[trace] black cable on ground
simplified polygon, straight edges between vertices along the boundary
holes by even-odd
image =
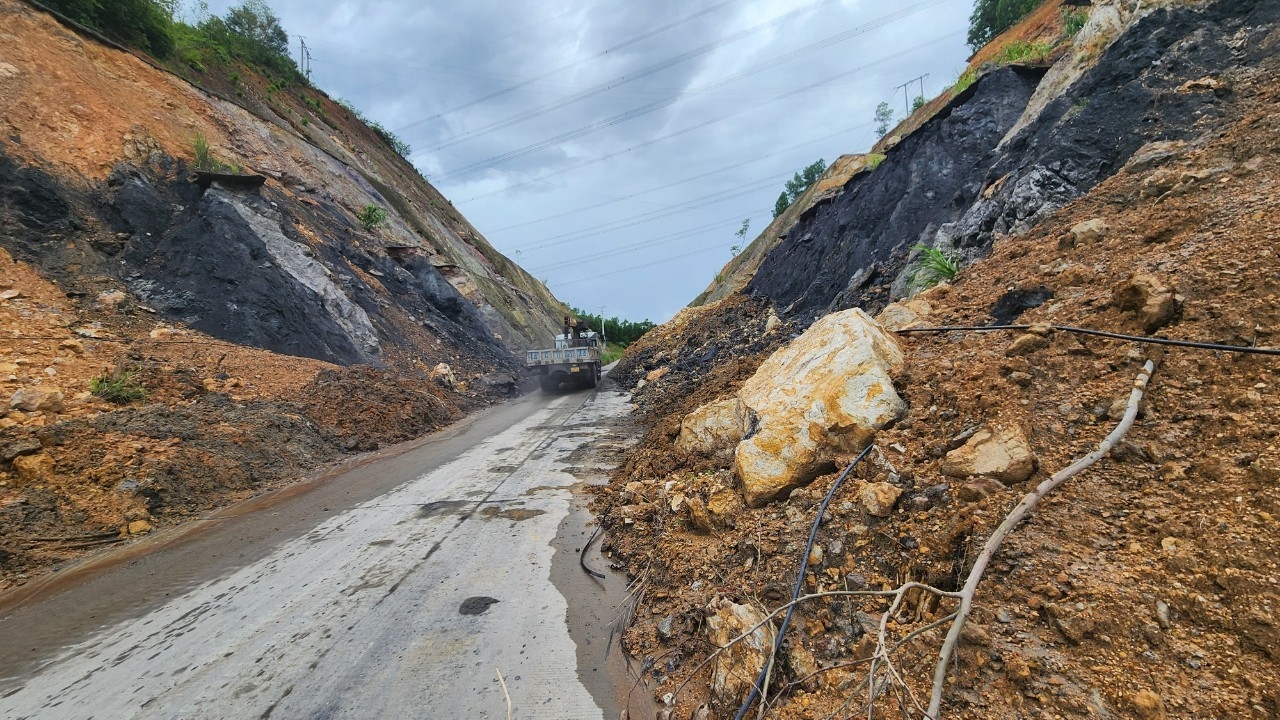
[[[590,568],[585,561],[585,555],[594,540],[600,531],[601,526],[597,525],[595,529],[584,545],[580,552],[580,565],[583,570],[595,578],[602,580],[606,579],[606,575]]]
[[[751,691],[733,720],[742,720],[759,693],[772,665],[781,649],[784,637],[802,589],[808,565],[809,554],[815,542],[817,533],[823,517],[830,502],[849,474],[869,453],[875,445],[869,444],[846,468],[837,479],[821,503],[814,521],[804,550],[797,580],[793,590],[791,601],[775,639],[773,650],[752,687]]]
[[[1018,331],[1025,331],[1038,327],[1080,334],[1142,343],[1261,355],[1280,356],[1280,348],[1229,345],[1154,337],[1129,335],[1064,325],[993,325],[989,326],[944,326],[907,328],[896,330],[897,334],[920,333]]]

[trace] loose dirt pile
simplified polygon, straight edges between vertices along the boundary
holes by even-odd
[[[944,716],[977,718],[1128,717],[1275,717],[1280,715],[1280,568],[1280,447],[1273,409],[1280,394],[1280,364],[1272,357],[1159,347],[1058,333],[957,333],[899,336],[908,362],[894,383],[910,407],[907,417],[875,439],[878,450],[837,493],[811,552],[805,591],[890,589],[912,580],[954,591],[994,527],[1030,487],[1089,451],[1113,428],[1144,358],[1158,362],[1139,421],[1112,455],[1067,483],[1012,534],[982,583],[947,689]],[[988,324],[993,320],[1070,325],[1239,345],[1280,346],[1280,278],[1277,274],[1280,174],[1280,93],[1273,73],[1255,72],[1236,84],[1236,114],[1205,128],[1200,140],[1148,147],[1124,170],[1024,234],[999,239],[990,258],[965,269],[954,284],[928,292],[927,325]],[[686,717],[708,697],[708,617],[722,600],[773,610],[789,599],[813,515],[836,476],[829,475],[757,511],[723,500],[736,483],[725,458],[680,456],[672,447],[681,417],[703,401],[729,396],[758,363],[759,354],[689,362],[708,343],[707,327],[754,342],[768,309],[734,297],[647,341],[625,359],[629,379],[650,371],[635,400],[652,430],[599,501],[609,549],[637,581],[638,607],[623,644],[649,668],[645,690],[658,698],[682,688],[675,717]],[[799,606],[770,685],[769,718],[842,717],[867,713],[866,661],[887,602],[829,597]],[[1029,439],[1036,467],[1029,480],[1011,485],[941,475],[944,457],[982,429],[1015,428]],[[903,682],[879,688],[877,717],[921,716],[911,698],[926,702],[943,630],[934,629],[908,639],[891,658]],[[953,605],[914,594],[887,626],[892,643],[951,612]],[[857,490],[878,480],[902,492],[881,518]],[[712,701],[715,716],[732,716],[737,704]],[[719,502],[711,523],[690,509]]]

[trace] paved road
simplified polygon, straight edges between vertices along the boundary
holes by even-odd
[[[389,457],[375,459],[254,506],[236,508],[182,534],[169,535],[57,583],[0,613],[0,718],[506,718],[507,701],[496,673],[503,673],[515,718],[618,718],[615,688],[626,682],[616,663],[604,664],[607,631],[600,627],[614,612],[597,586],[576,568],[586,525],[573,489],[602,476],[601,450],[616,449],[628,441],[619,424],[627,409],[625,394],[606,390],[546,398],[525,397]]]

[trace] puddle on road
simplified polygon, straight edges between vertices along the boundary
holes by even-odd
[[[419,518],[430,518],[457,512],[468,508],[475,504],[473,501],[453,500],[443,500],[426,503],[421,505],[419,511]]]
[[[498,599],[486,596],[474,596],[468,598],[461,603],[459,607],[459,613],[463,615],[474,616],[485,613],[492,605],[500,602]]]

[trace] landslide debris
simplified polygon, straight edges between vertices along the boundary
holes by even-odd
[[[1102,56],[1089,82],[1151,82],[1161,101],[1138,108],[1143,113],[1195,103],[1185,140],[1146,137],[1093,184],[993,238],[988,257],[966,267],[953,285],[941,285],[884,314],[906,324],[973,325],[1013,321],[1034,326],[1031,332],[899,335],[906,360],[892,381],[908,407],[903,418],[875,435],[875,448],[835,496],[811,550],[803,591],[891,589],[911,580],[954,591],[992,530],[1028,489],[1090,450],[1115,426],[1143,359],[1158,363],[1136,425],[1110,456],[1060,488],[1012,533],[983,580],[946,689],[943,717],[1274,717],[1280,714],[1280,638],[1272,610],[1279,602],[1280,444],[1273,419],[1280,369],[1272,357],[1151,346],[1051,331],[1055,323],[1245,346],[1280,346],[1279,212],[1273,201],[1280,178],[1280,31],[1274,3],[1226,2],[1152,13],[1113,47],[1146,48],[1143,70],[1128,55]],[[712,665],[690,678],[716,638],[747,631],[708,633],[726,603],[771,611],[789,599],[817,507],[837,477],[829,473],[756,510],[746,506],[731,454],[676,450],[674,442],[691,410],[733,397],[764,360],[741,352],[724,361],[690,362],[718,330],[741,345],[766,337],[767,298],[738,296],[684,313],[623,358],[633,387],[653,369],[670,368],[634,392],[639,417],[653,428],[597,502],[609,552],[636,580],[638,606],[622,644],[649,667],[646,688],[658,699],[686,682],[673,716],[687,716],[706,701],[717,717],[732,717],[737,701],[712,693]],[[866,669],[887,604],[874,598],[831,597],[798,606],[771,681],[768,717],[803,718],[867,714]],[[937,629],[909,638],[893,656],[894,666],[916,698],[927,698],[942,634]],[[1065,152],[1086,167],[1097,146],[1126,147],[1128,129],[1111,136],[1094,127],[1096,143],[1079,133],[1040,134],[1027,160]],[[953,607],[916,593],[886,625],[891,642],[946,616]],[[887,686],[876,705],[876,717],[903,716],[897,695]],[[831,451],[831,467],[844,467],[852,455]],[[1226,82],[1229,95],[1199,89]],[[1205,74],[1175,82],[1167,74]]]

